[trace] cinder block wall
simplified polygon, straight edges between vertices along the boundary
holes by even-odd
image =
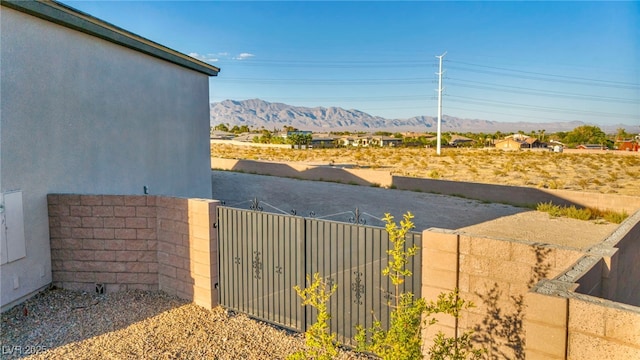
[[[527,295],[527,311],[524,321],[524,328],[526,332],[526,359],[640,359],[640,313],[638,287],[639,270],[637,269],[640,253],[640,211],[629,218],[614,232],[600,244],[592,248],[581,258],[552,280],[544,280],[534,287]]]
[[[591,260],[585,257],[559,278],[565,278],[567,274],[578,274],[567,282],[556,279],[542,282],[526,295],[527,312],[523,323],[526,334],[526,359],[640,359],[640,307],[629,305],[575,292],[577,285],[574,280],[580,280],[585,275],[602,266],[602,259]],[[584,261],[595,266],[589,267],[583,272],[578,271]]]
[[[585,297],[572,297],[568,299],[568,316],[567,359],[640,359],[640,309],[632,307],[623,306],[610,301],[603,301],[597,298],[584,296]]]
[[[155,197],[137,196],[75,195],[55,195],[48,195],[49,220],[51,247],[53,284],[64,288],[95,292],[95,283],[104,284],[108,292],[126,289],[157,289],[158,283],[157,241]]]
[[[606,265],[603,259],[594,259],[593,264],[576,282],[577,286],[575,291],[580,293],[597,297],[603,297],[603,275],[604,269]]]
[[[472,329],[477,346],[487,349],[490,355],[505,358],[517,358],[524,353],[524,344],[525,334],[521,326],[526,310],[525,295],[531,287],[541,279],[554,277],[563,271],[583,254],[579,251],[560,247],[478,237],[449,230],[430,229],[423,232],[423,249],[422,295],[428,300],[435,300],[439,293],[459,289],[461,298],[473,302],[475,307],[463,312],[461,317],[457,322],[451,316],[438,316],[439,323],[429,328],[423,335],[426,344],[431,343],[436,333],[440,331],[452,336]]]
[[[159,289],[186,299],[190,299],[199,304],[206,307],[214,307],[217,303],[217,290],[214,285],[218,282],[217,249],[217,234],[214,228],[216,220],[216,211],[217,201],[194,199],[182,199],[162,197],[157,199],[158,239],[158,273]]]
[[[619,302],[636,306],[640,306],[640,275],[640,210],[629,219],[630,223],[635,221],[619,241],[613,246],[618,250],[611,260],[611,273],[608,277],[612,279],[615,284],[612,288],[613,295],[609,299]],[[637,281],[629,281],[629,279],[634,279]]]
[[[97,284],[102,284],[107,292],[129,289],[163,290],[206,307],[217,306],[217,295],[214,288],[217,277],[216,233],[213,229],[218,202],[212,200],[176,198],[157,196],[48,194],[53,284],[65,288],[94,292]]]

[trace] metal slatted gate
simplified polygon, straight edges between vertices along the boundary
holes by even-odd
[[[331,331],[338,334],[338,340],[344,344],[352,344],[356,325],[371,326],[374,319],[380,320],[386,329],[389,321],[389,309],[386,302],[393,296],[394,289],[388,278],[381,274],[387,263],[389,244],[387,231],[383,228],[231,208],[220,206],[218,211],[219,273],[220,304],[229,309],[247,314],[253,317],[298,331],[304,331],[316,320],[314,309],[302,306],[293,286],[305,287],[306,274],[320,273],[330,284],[337,284],[338,288],[328,304],[331,317]],[[421,251],[408,264],[414,275],[402,286],[401,291],[410,291],[420,297]],[[410,233],[406,246],[421,245],[420,233]]]

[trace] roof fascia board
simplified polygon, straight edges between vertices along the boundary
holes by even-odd
[[[146,54],[181,66],[211,76],[217,76],[220,69],[149,40],[65,5],[52,1],[35,1],[1,0],[2,5],[27,14],[73,29]]]

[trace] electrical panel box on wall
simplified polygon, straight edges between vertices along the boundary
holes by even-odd
[[[0,264],[4,264],[10,262],[26,257],[26,248],[24,230],[23,203],[21,191],[13,191],[0,194]]]

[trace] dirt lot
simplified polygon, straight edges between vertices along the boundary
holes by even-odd
[[[224,144],[211,144],[212,157],[289,162],[304,162],[315,165],[324,164],[347,164],[357,167],[389,170],[393,175],[449,180],[573,190],[640,196],[640,153],[620,151],[585,151],[567,150],[563,153],[553,153],[546,150],[504,151],[492,149],[464,149],[444,148],[441,156],[437,156],[434,149],[414,148],[353,148],[300,150],[276,148],[263,148],[247,146],[236,146]]]

